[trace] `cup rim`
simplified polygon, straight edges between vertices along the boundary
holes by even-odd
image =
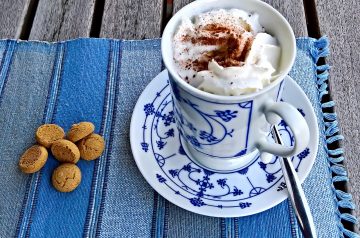
[[[167,24],[163,32],[161,40],[161,48],[162,58],[165,66],[169,73],[172,77],[182,88],[190,93],[196,94],[199,97],[208,99],[216,101],[234,101],[245,100],[256,97],[270,90],[279,84],[285,77],[291,69],[294,63],[296,55],[296,41],[294,33],[292,28],[289,23],[282,14],[281,14],[274,8],[270,5],[260,0],[248,0],[254,2],[262,7],[267,9],[270,12],[280,18],[284,25],[290,33],[291,41],[292,48],[294,49],[291,56],[291,59],[288,65],[279,75],[276,80],[272,82],[268,85],[259,91],[247,94],[235,96],[218,95],[209,93],[192,86],[183,80],[175,70],[171,66],[173,58],[164,58],[164,52],[168,50],[166,46],[171,45],[172,47],[172,31],[171,25],[174,25],[176,21],[180,19],[184,12],[186,12],[190,9],[198,8],[204,5],[208,5],[219,0],[202,0],[200,1],[194,1],[180,9],[170,20]]]

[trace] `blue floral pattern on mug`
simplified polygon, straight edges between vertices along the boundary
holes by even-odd
[[[221,110],[214,110],[210,111],[205,108],[201,108],[193,99],[203,103],[214,104],[218,104],[198,98],[190,94],[185,93],[175,82],[171,82],[172,88],[172,96],[177,99],[172,104],[174,109],[174,113],[178,129],[186,139],[188,143],[192,145],[196,150],[209,156],[227,158],[231,158],[235,156],[242,156],[247,153],[248,135],[250,128],[250,121],[253,103],[252,101],[248,101],[241,103],[229,103],[221,104]],[[224,144],[232,144],[236,137],[237,151],[227,155],[210,154],[206,151],[216,151],[212,149],[216,146],[220,147]],[[239,120],[247,122],[244,130],[239,130],[235,132],[233,126],[238,124]],[[195,126],[192,120],[195,118],[203,123],[199,123]],[[186,113],[183,112],[185,109]]]
[[[224,110],[226,111],[215,110],[216,115],[221,118],[224,122],[229,122],[231,119],[236,118],[237,115],[236,115],[238,111]]]

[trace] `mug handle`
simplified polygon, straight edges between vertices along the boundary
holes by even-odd
[[[291,105],[287,103],[283,102],[269,102],[263,107],[263,112],[267,121],[271,124],[277,124],[278,116],[282,118],[290,128],[293,134],[294,138],[294,145],[291,147],[278,144],[267,141],[266,136],[259,138],[255,144],[261,154],[261,158],[264,162],[268,162],[269,154],[277,155],[283,157],[289,157],[297,154],[301,152],[305,149],[309,142],[310,137],[310,133],[309,128],[305,119],[297,109]]]

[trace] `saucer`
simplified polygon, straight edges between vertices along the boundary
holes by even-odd
[[[149,184],[160,194],[165,198],[176,205],[192,212],[204,215],[218,217],[236,217],[252,215],[266,210],[280,203],[288,197],[284,180],[278,159],[275,155],[270,163],[265,164],[259,159],[259,154],[255,154],[251,163],[237,171],[231,172],[214,172],[202,167],[187,156],[182,143],[181,137],[176,127],[167,70],[164,70],[152,80],[142,93],[138,100],[133,112],[130,129],[130,139],[133,156],[140,171]],[[291,158],[301,182],[307,177],[316,158],[318,142],[318,130],[316,117],[309,101],[305,94],[297,84],[288,76],[285,80],[284,89],[282,95],[282,100],[295,106],[305,118],[309,126],[311,135],[308,147],[299,154]],[[293,135],[285,122],[281,121],[278,127],[285,145],[293,145]]]

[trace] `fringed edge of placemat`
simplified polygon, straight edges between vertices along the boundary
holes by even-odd
[[[352,195],[347,192],[345,186],[340,187],[335,184],[341,182],[345,183],[348,182],[347,171],[343,165],[344,157],[343,155],[344,151],[338,143],[345,138],[339,133],[339,130],[336,112],[335,114],[334,109],[335,103],[331,98],[328,89],[328,79],[330,66],[326,63],[319,65],[324,61],[318,60],[329,55],[329,39],[325,36],[319,39],[314,41],[314,46],[310,52],[314,62],[314,67],[316,67],[317,75],[317,80],[319,99],[322,108],[323,120],[325,127],[321,128],[326,136],[324,139],[326,144],[325,149],[327,153],[327,159],[329,163],[329,172],[331,175],[331,180],[330,182],[332,191],[334,195],[334,199],[337,208],[335,212],[338,219],[338,227],[340,230],[341,234],[351,238],[360,238],[360,236],[354,232],[344,227],[344,221],[353,225],[358,223],[357,218],[353,215],[349,213],[356,208],[352,200]]]

